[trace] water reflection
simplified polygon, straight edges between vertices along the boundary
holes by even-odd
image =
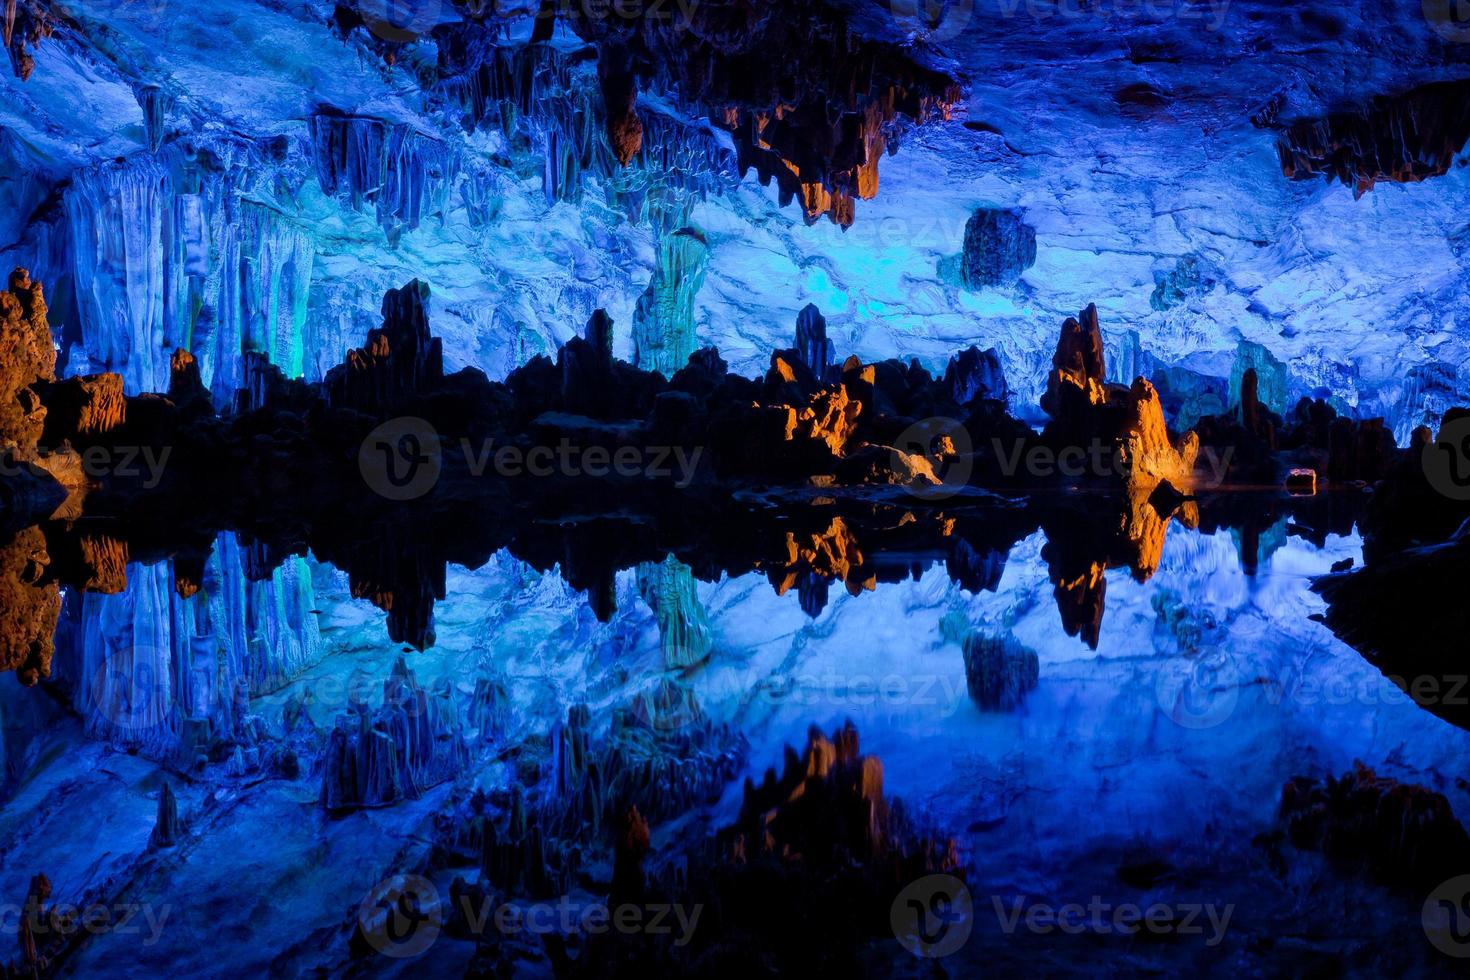
[[[365,590],[363,574],[303,556],[272,564],[227,532],[207,552],[92,576],[119,588],[111,594],[64,586],[51,677],[28,689],[11,673],[0,680],[5,729],[7,821],[30,828],[0,860],[0,894],[23,897],[38,868],[68,897],[121,880],[176,909],[176,926],[140,955],[140,966],[189,961],[212,916],[249,915],[251,929],[220,937],[221,955],[262,962],[246,935],[335,931],[376,880],[403,866],[438,868],[442,896],[467,865],[500,894],[565,895],[602,881],[633,889],[602,843],[627,832],[626,805],[652,828],[646,887],[667,888],[659,869],[751,806],[742,779],[791,766],[786,747],[808,745],[812,725],[830,740],[851,721],[865,759],[881,760],[881,787],[853,798],[899,801],[908,821],[954,840],[954,856],[905,844],[924,863],[963,873],[975,906],[972,935],[954,962],[1082,968],[1091,954],[1082,940],[1054,948],[1009,918],[1014,905],[1159,902],[1232,909],[1219,945],[1188,939],[1134,950],[1143,967],[1176,969],[1246,956],[1255,936],[1351,929],[1378,942],[1385,962],[1416,962],[1414,903],[1288,848],[1275,816],[1288,780],[1348,773],[1356,761],[1466,803],[1457,780],[1470,737],[1417,706],[1317,621],[1312,579],[1361,556],[1361,542],[1331,500],[1202,506],[1188,523],[1120,513],[1119,532],[1090,530],[1075,509],[990,503],[971,511],[893,520],[888,512],[784,514],[768,537],[694,555],[650,541],[613,520],[550,531],[566,563],[547,561],[555,549],[529,535],[472,567],[431,563],[435,647],[423,652],[384,639],[383,613],[402,614],[399,589]],[[138,876],[166,781],[177,793],[185,840],[204,840],[169,873]],[[294,944],[271,956],[294,971],[340,957]],[[120,940],[105,935],[80,948],[75,969],[99,965]],[[443,938],[424,956],[452,964],[473,949]],[[247,900],[284,889],[310,898],[307,908]],[[1299,966],[1330,955],[1315,947],[1290,953]],[[896,943],[873,951],[876,960],[909,955]],[[749,887],[712,871],[701,879]],[[81,844],[106,838],[107,856]]]

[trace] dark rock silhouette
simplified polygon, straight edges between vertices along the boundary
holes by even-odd
[[[169,783],[166,781],[161,784],[158,800],[157,814],[154,827],[149,840],[150,847],[155,849],[169,847],[177,843],[182,835],[182,825],[179,818],[176,798]]]

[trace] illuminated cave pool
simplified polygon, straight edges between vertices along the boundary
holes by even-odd
[[[504,788],[547,757],[548,734],[575,703],[590,705],[594,731],[605,732],[612,713],[671,677],[688,686],[703,713],[749,739],[748,774],[757,779],[814,725],[829,733],[851,719],[866,753],[882,758],[885,792],[918,820],[958,840],[971,895],[970,938],[945,968],[1083,972],[1106,950],[1134,969],[1306,970],[1331,962],[1429,969],[1418,898],[1300,851],[1283,860],[1275,813],[1288,778],[1342,775],[1360,761],[1382,775],[1431,787],[1466,812],[1462,767],[1470,735],[1420,708],[1310,616],[1324,607],[1308,584],[1343,559],[1361,559],[1358,537],[1329,537],[1321,550],[1286,532],[1284,521],[1266,535],[1255,575],[1243,571],[1234,535],[1172,529],[1157,574],[1140,584],[1124,569],[1107,572],[1107,607],[1096,652],[1061,629],[1038,533],[1013,548],[996,592],[967,593],[935,567],[918,578],[850,597],[837,586],[815,619],[757,574],[696,586],[713,646],[701,665],[672,668],[634,571],[617,576],[618,614],[599,624],[581,594],[503,554],[474,572],[451,567],[433,648],[418,654],[386,641],[381,611],[349,597],[344,574],[304,559],[299,582],[273,582],[277,615],[296,616],[289,593],[315,595],[316,642],[290,680],[231,707],[197,703],[192,710],[257,726],[266,745],[303,702],[314,724],[329,729],[353,692],[373,699],[402,656],[423,689],[451,688],[462,706],[483,676],[501,680],[513,706],[502,738],[473,747],[459,787]],[[157,763],[189,736],[187,699],[202,688],[173,669],[156,694],[174,718],[156,732],[143,704],[107,718],[96,691],[78,693],[78,643],[59,643],[53,685],[22,689],[9,674],[0,683],[5,759],[0,898],[18,904],[35,873],[47,874],[57,901],[111,895],[143,909],[132,931],[103,931],[73,951],[64,971],[74,976],[245,973],[343,972],[354,962],[347,937],[359,905],[383,877],[423,863],[456,789],[448,779],[401,803],[330,816],[319,806],[321,759],[301,758],[299,779],[267,775],[260,755],[165,767],[187,831],[183,843],[145,858],[166,770]],[[1038,681],[1016,706],[982,712],[968,692],[960,627],[1014,639],[1037,654]],[[131,566],[126,594],[68,598],[66,621],[86,605],[98,624],[180,621],[167,566]],[[670,835],[703,833],[734,818],[742,791],[738,775],[716,804],[654,829],[654,856]],[[475,945],[443,936],[419,957],[373,969],[462,974]],[[1168,907],[1177,933],[1124,935],[1108,927],[1116,908]],[[917,971],[926,965],[883,936],[866,953],[885,970]],[[1083,929],[1048,928],[1032,909],[1093,908]],[[230,605],[228,576],[207,574],[202,598],[221,617]],[[195,640],[193,669],[212,663],[218,648]],[[458,870],[434,875],[444,890]]]

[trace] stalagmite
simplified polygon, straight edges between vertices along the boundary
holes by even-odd
[[[170,847],[177,843],[182,835],[182,826],[178,813],[177,801],[169,783],[166,781],[162,783],[158,798],[157,814],[154,827],[149,840],[150,847],[154,849]]]
[[[665,236],[660,243],[653,277],[636,305],[633,322],[634,364],[641,369],[655,371],[669,377],[685,366],[696,347],[693,300],[704,283],[710,252],[703,233],[698,228],[686,227]]]

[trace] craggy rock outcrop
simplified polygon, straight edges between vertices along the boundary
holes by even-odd
[[[1104,349],[1095,306],[1089,306],[1077,319],[1069,318],[1063,326],[1041,405],[1052,419],[1042,436],[1059,453],[1068,450],[1085,453],[1098,446],[1111,451],[1121,472],[1114,475],[1129,493],[1147,496],[1164,479],[1177,488],[1191,488],[1199,440],[1193,431],[1176,440],[1168,430],[1157,391],[1148,380],[1139,377],[1128,387],[1107,383]]]
[[[1320,119],[1306,119],[1290,125],[1277,144],[1284,176],[1293,179],[1310,179],[1321,175],[1352,187],[1355,198],[1372,189],[1376,181],[1415,182],[1445,174],[1470,137],[1470,79],[1428,84],[1394,96],[1379,97],[1357,110],[1332,114]]]
[[[1027,694],[1037,686],[1039,674],[1039,660],[1035,652],[1023,646],[1011,636],[995,637],[972,633],[964,638],[963,651],[968,690],[971,698],[982,711],[1009,711],[1019,706]]]
[[[678,818],[693,809],[714,803],[743,767],[747,746],[738,731],[706,720],[686,689],[667,681],[625,711],[615,712],[606,736],[591,731],[591,714],[585,705],[574,705],[553,731],[544,770],[529,798],[519,790],[494,802],[477,793],[470,798],[460,819],[444,828],[437,846],[446,865],[475,865],[486,883],[501,893],[544,898],[562,894],[576,877],[585,850],[610,848],[625,862],[614,870],[614,890],[636,891],[642,876],[636,868],[647,846],[638,844],[649,824]],[[498,817],[491,814],[491,802],[500,803]]]
[[[959,276],[961,284],[972,290],[1016,284],[1023,272],[1035,264],[1037,252],[1035,229],[1025,223],[1021,214],[1013,210],[977,209],[967,222],[962,253],[959,262]]]
[[[928,874],[947,873],[963,878],[956,844],[923,832],[884,791],[882,761],[860,753],[857,730],[849,722],[829,739],[814,728],[802,752],[788,748],[783,772],[769,771],[759,784],[747,780],[737,822],[672,854],[657,849],[659,823],[631,809],[619,815],[611,844],[614,867],[611,899],[667,903],[700,910],[699,926],[674,942],[668,935],[619,933],[616,929],[591,937],[580,955],[572,955],[563,937],[544,936],[545,950],[561,975],[697,975],[735,970],[800,975],[836,975],[860,972],[859,951],[874,938],[891,937],[890,908],[901,889]]]
[[[71,377],[43,387],[42,394],[47,414],[42,444],[51,448],[59,447],[64,440],[76,439],[80,443],[91,443],[99,437],[120,429],[126,422],[127,405],[121,376],[114,373]]]
[[[428,285],[416,279],[405,287],[387,292],[382,305],[383,327],[369,331],[366,346],[349,352],[344,363],[328,372],[324,384],[328,402],[335,407],[350,408],[367,415],[381,416],[404,399],[428,390],[443,380],[442,342],[431,335],[428,324],[427,306],[429,295]]]
[[[54,636],[61,607],[59,590],[55,583],[45,584],[44,579],[50,559],[46,549],[46,540],[40,529],[32,527],[20,532],[0,547],[0,608],[5,609],[5,623],[0,632],[0,670],[14,670],[22,684],[31,685],[50,674],[50,664],[54,648]]]
[[[0,292],[0,350],[5,354],[0,361],[0,449],[14,453],[20,458],[31,458],[42,435],[46,411],[35,388],[39,383],[51,381],[54,377],[56,358],[41,283],[32,281],[26,269],[16,269],[10,275],[7,289]]]
[[[1246,484],[1285,486],[1295,471],[1311,471],[1317,484],[1373,483],[1390,475],[1404,456],[1382,418],[1350,419],[1341,416],[1323,400],[1301,399],[1285,418],[1276,415],[1260,397],[1261,378],[1255,367],[1246,367],[1241,375],[1239,388],[1234,394],[1235,408],[1230,414],[1202,417],[1195,426],[1202,445],[1210,447],[1216,458],[1228,462],[1230,480]]]
[[[1009,397],[1008,386],[1002,369],[999,352],[994,347],[982,351],[973,345],[950,358],[943,380],[954,402],[959,405],[968,406],[977,399],[991,399],[1003,402]]]
[[[1448,878],[1470,872],[1470,838],[1442,793],[1379,776],[1360,764],[1340,779],[1328,778],[1325,785],[1304,777],[1295,777],[1283,787],[1279,813],[1290,841],[1298,848],[1319,851],[1335,861],[1354,866],[1387,883],[1427,889]]]
[[[916,837],[901,813],[891,808],[883,793],[883,767],[880,759],[860,754],[858,732],[850,721],[829,739],[813,728],[801,755],[788,748],[783,773],[769,770],[759,784],[747,781],[737,822],[720,833],[719,846],[733,863],[749,865],[763,863],[802,867],[811,875],[834,871],[851,861],[862,877],[896,875],[887,883],[899,886],[906,876],[953,869],[958,863],[953,844]]]

